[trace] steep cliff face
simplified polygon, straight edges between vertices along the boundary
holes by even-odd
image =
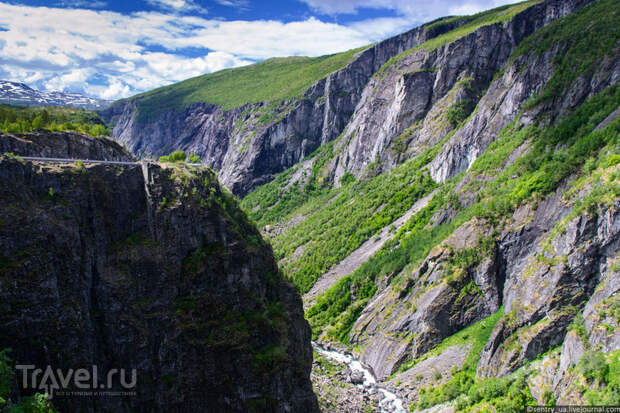
[[[318,81],[297,98],[280,102],[263,102],[246,105],[230,110],[223,110],[220,106],[207,103],[194,103],[181,110],[172,108],[166,109],[166,102],[161,102],[164,110],[160,117],[145,122],[140,120],[141,96],[116,103],[102,113],[103,117],[114,123],[113,136],[127,145],[132,152],[138,155],[155,156],[166,154],[176,149],[194,152],[202,157],[205,163],[218,170],[221,182],[237,194],[246,194],[257,186],[272,180],[275,174],[293,165],[324,143],[334,140],[342,132],[358,104],[364,88],[371,77],[389,58],[463,24],[467,20],[458,20],[437,25],[429,24],[387,40],[355,54],[351,62],[341,69]]]
[[[619,333],[618,292],[619,217],[620,57],[619,1],[566,2],[548,1],[523,4],[476,17],[489,24],[462,26],[394,58],[373,76],[342,136],[243,199],[242,204],[270,237],[281,267],[303,293],[315,340],[346,348],[392,390],[401,395],[412,410],[457,412],[486,411],[520,411],[526,404],[615,404],[620,398],[618,376]]]
[[[122,387],[117,374],[107,391],[126,391],[130,394],[83,397],[59,394],[79,390],[72,381],[58,390],[53,402],[61,411],[183,411],[234,412],[263,411],[268,412],[319,411],[309,380],[312,357],[309,327],[304,319],[300,297],[289,283],[281,279],[270,249],[230,195],[222,190],[213,171],[202,168],[145,163],[125,166],[99,164],[86,166],[33,163],[5,156],[0,159],[0,342],[11,349],[14,363],[62,370],[97,367],[99,383],[105,383],[110,369],[125,369],[129,383],[132,369],[138,370],[134,387]],[[16,377],[12,398],[34,391],[22,387],[21,377]],[[38,135],[13,138],[22,141],[43,142]],[[81,139],[72,139],[71,147],[81,146]],[[111,158],[127,157],[120,149]],[[69,153],[90,152],[85,148]],[[61,147],[54,157],[65,153]]]
[[[0,154],[11,153],[23,156],[34,157],[53,157],[65,159],[80,159],[122,161],[135,161],[134,157],[128,152],[115,140],[105,137],[94,138],[86,135],[72,132],[35,132],[27,134],[7,134],[0,132]]]
[[[178,148],[197,153],[218,172],[223,184],[239,195],[245,195],[256,187],[272,180],[277,173],[292,166],[322,145],[343,135],[336,146],[337,158],[332,161],[330,179],[336,184],[347,171],[358,177],[369,171],[387,170],[438,142],[450,132],[462,118],[448,116],[449,110],[471,112],[498,70],[506,65],[508,57],[521,40],[541,27],[587,4],[591,0],[549,1],[534,1],[502,9],[480,16],[439,20],[382,42],[356,54],[348,65],[318,81],[296,98],[279,102],[260,102],[225,110],[219,105],[198,102],[175,108],[162,101],[159,105],[165,109],[156,117],[145,120],[140,111],[145,111],[141,96],[119,102],[101,113],[114,125],[113,135],[139,156],[160,156]],[[456,169],[463,167],[457,162],[474,157],[464,154],[451,161]],[[460,27],[465,35],[455,40],[451,33]]]
[[[485,119],[469,130],[461,128],[452,140],[467,148],[479,133],[496,134],[517,114],[519,107],[496,93],[484,93],[498,70],[505,67],[512,52],[519,43],[538,29],[590,2],[586,1],[558,1],[530,2],[485,15],[465,25],[464,29],[480,27],[474,30],[464,30],[463,36],[451,42],[448,34],[394,57],[368,84],[356,111],[344,134],[343,146],[335,167],[335,182],[347,171],[359,176],[368,170],[369,165],[379,166],[380,170],[387,170],[442,140],[476,107],[482,95],[493,105],[492,114],[509,120]],[[445,155],[436,158],[431,169],[435,180],[443,181],[446,177],[434,169],[452,167],[450,176],[466,168],[486,146],[474,154],[463,151],[448,163]],[[529,96],[528,86],[541,83],[540,79],[533,79],[529,76],[528,82],[516,82],[511,78],[508,83],[522,92],[525,97]],[[480,105],[475,112],[478,117],[482,116]],[[530,66],[522,65],[529,70],[538,71]],[[470,161],[463,167],[459,163]]]

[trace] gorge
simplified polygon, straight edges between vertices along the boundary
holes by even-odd
[[[471,15],[444,17],[367,47],[327,56],[278,58],[193,78],[118,101],[98,113],[112,132],[112,139],[69,132],[38,131],[0,135],[0,327],[0,338],[15,363],[52,364],[60,369],[91,364],[138,369],[138,396],[114,399],[58,399],[52,403],[62,411],[399,412],[521,412],[527,406],[581,405],[618,406],[620,394],[620,0],[530,0]],[[127,161],[130,165],[48,163],[25,160],[19,155]],[[31,394],[12,387],[11,400]],[[201,159],[201,167],[184,161],[188,154]],[[159,158],[178,150],[182,159]]]

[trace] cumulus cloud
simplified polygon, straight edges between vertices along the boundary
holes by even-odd
[[[401,16],[360,21],[345,25],[321,21],[314,17],[286,23],[274,20],[222,21],[203,14],[180,12],[197,6],[196,0],[147,0],[158,5],[158,11],[138,12],[127,15],[103,10],[69,8],[37,7],[0,3],[0,78],[27,83],[39,88],[50,90],[80,91],[107,99],[116,99],[192,77],[226,68],[241,66],[272,57],[298,55],[313,56],[334,53],[365,45],[411,28],[434,13],[438,15],[454,14],[457,9],[466,11],[498,5],[502,0],[460,0],[414,2],[407,0],[302,0],[314,8],[334,12],[354,12],[361,7],[390,8],[399,12]],[[247,0],[213,0],[228,6],[243,7]],[[62,0],[77,5],[82,0]],[[444,10],[438,11],[441,3]]]
[[[209,72],[243,65],[274,56],[306,55],[313,56],[337,52],[368,44],[373,34],[363,30],[321,21],[315,18],[287,23],[276,21],[223,21],[192,15],[173,15],[160,12],[140,12],[128,15],[105,11],[22,6],[0,3],[0,25],[8,30],[0,32],[0,76],[10,80],[25,81],[46,89],[84,91],[106,98],[118,98]],[[182,51],[188,48],[205,51],[203,57],[187,57]],[[161,0],[180,7],[189,2],[183,0]],[[373,35],[380,35],[383,31],[379,30]]]

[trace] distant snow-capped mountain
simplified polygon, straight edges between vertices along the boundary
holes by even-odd
[[[78,93],[52,92],[45,92],[34,89],[25,84],[21,83],[0,80],[0,104],[5,104],[27,106],[67,106],[92,110],[97,109],[102,109],[108,106],[112,102],[104,100],[87,97]]]

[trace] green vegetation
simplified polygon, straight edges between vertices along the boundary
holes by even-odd
[[[17,107],[4,105],[0,105],[0,130],[10,133],[27,133],[39,129],[54,131],[73,131],[82,133],[93,136],[109,136],[110,132],[103,121],[96,113],[87,110],[62,107]]]
[[[315,351],[313,354],[313,360],[321,367],[317,371],[317,373],[329,376],[334,376],[342,371],[342,367],[323,356]]]
[[[618,406],[620,403],[620,349],[605,355],[599,352],[591,351],[585,352],[579,362],[577,367],[582,373],[593,385],[584,391],[584,398],[589,405],[598,406]]]
[[[278,366],[287,361],[288,357],[285,348],[280,346],[269,346],[264,349],[260,352],[254,355],[253,364],[254,362],[254,367],[262,371],[273,372]]]
[[[188,162],[191,163],[200,163],[202,162],[201,157],[193,153],[190,153],[190,154],[187,159]]]
[[[542,55],[550,50],[555,49],[561,50],[555,57],[553,61],[555,67],[553,75],[540,95],[533,97],[527,106],[532,107],[540,103],[557,98],[563,98],[565,93],[577,78],[594,73],[598,69],[605,56],[611,56],[618,52],[618,42],[620,38],[620,26],[618,22],[620,10],[617,0],[600,0],[584,7],[583,9],[539,30],[520,44],[512,57],[512,61],[522,55],[533,52]]]
[[[207,243],[200,248],[196,249],[183,261],[183,266],[185,271],[190,274],[198,274],[206,270],[209,263],[210,262],[206,260],[210,257],[216,257],[224,252],[223,244],[216,242],[214,243]]]
[[[183,150],[178,150],[173,152],[168,155],[160,156],[159,158],[159,162],[178,163],[186,163],[184,162],[193,163],[201,163],[201,158],[197,155],[191,152],[188,156]]]
[[[600,381],[606,381],[609,373],[609,367],[604,356],[600,351],[588,350],[582,356],[579,361],[577,366],[585,378],[591,381],[597,380]]]
[[[355,182],[356,179],[354,175],[349,172],[347,172],[340,178],[340,182],[342,185],[346,185],[350,183]]]
[[[419,265],[429,251],[462,224],[475,217],[486,219],[491,224],[506,221],[516,207],[527,201],[538,199],[554,190],[566,177],[579,172],[589,158],[608,163],[614,153],[620,152],[620,120],[616,120],[601,131],[592,131],[617,105],[620,100],[620,87],[614,86],[592,98],[554,127],[544,130],[533,126],[520,129],[511,124],[500,134],[500,139],[478,158],[471,168],[475,178],[462,188],[462,192],[478,192],[477,202],[465,209],[459,206],[457,216],[449,222],[430,228],[426,227],[434,213],[446,204],[450,192],[461,177],[456,177],[446,183],[428,206],[413,217],[390,242],[352,274],[343,278],[329,290],[324,293],[306,315],[313,329],[313,334],[316,338],[326,327],[332,325],[327,336],[347,343],[350,329],[369,299],[373,297],[376,290],[375,280],[382,274],[398,274],[406,267],[412,269]],[[504,166],[513,150],[526,141],[531,143],[531,150],[509,166]],[[356,291],[355,301],[351,295],[351,291]]]
[[[538,405],[533,398],[523,374],[517,373],[510,376],[502,378],[490,378],[475,382],[468,388],[466,393],[459,393],[463,395],[457,399],[455,407],[457,412],[462,412],[466,413],[484,411],[495,411],[505,413],[521,413],[526,405]]]
[[[457,345],[466,345],[470,344],[471,348],[461,370],[466,370],[474,373],[479,360],[481,351],[488,340],[493,329],[497,322],[503,315],[503,306],[494,314],[469,326],[455,334],[445,339],[438,345],[424,354],[424,355],[416,359],[403,364],[399,368],[399,373],[406,371],[423,361],[427,359],[441,354],[448,348]]]
[[[582,339],[582,344],[587,345],[588,342],[587,337],[587,332],[585,326],[585,322],[582,313],[578,313],[573,320],[569,326],[568,325],[567,331],[573,331]]]
[[[11,360],[8,354],[9,350],[5,349],[0,352],[0,407],[7,402],[11,391],[13,376],[13,372],[11,366]]]
[[[434,213],[444,202],[445,190],[431,200],[428,206],[413,217],[399,232],[392,240],[388,241],[380,251],[363,264],[352,274],[344,277],[320,297],[314,306],[307,311],[306,316],[313,330],[313,335],[316,339],[326,326],[333,326],[328,332],[328,336],[343,342],[348,342],[348,334],[369,299],[373,297],[377,287],[375,281],[383,274],[397,274],[406,266],[411,263],[417,263],[425,257],[433,246],[437,244],[451,233],[456,228],[449,224],[443,225],[429,229],[426,227]],[[352,295],[351,291],[356,291],[355,300]]]
[[[185,152],[181,150],[177,150],[168,155],[161,156],[159,159],[159,162],[167,162],[174,163],[185,162],[186,160],[186,154]]]
[[[481,27],[505,22],[511,20],[515,15],[536,4],[543,0],[532,0],[516,4],[503,6],[474,15],[470,16],[456,17],[437,22],[434,26],[440,25],[460,20],[467,20],[468,22],[453,30],[431,39],[426,42],[411,49],[409,49],[393,57],[384,64],[376,74],[378,76],[382,75],[387,69],[401,61],[409,55],[419,50],[424,50],[431,51],[439,48],[471,33]]]
[[[21,156],[17,155],[12,152],[6,152],[8,153],[4,153],[3,156],[17,161],[23,163],[24,161],[24,160]]]
[[[145,123],[157,118],[163,111],[171,109],[180,110],[193,103],[204,102],[218,105],[227,111],[248,104],[263,102],[277,102],[300,97],[304,91],[317,81],[347,65],[357,53],[365,48],[361,48],[337,54],[312,58],[304,57],[273,58],[257,64],[226,70],[189,79],[176,84],[156,89],[134,97],[139,109],[138,120]]]
[[[422,169],[435,155],[438,148],[434,148],[414,160],[406,163],[389,173],[380,175],[373,179],[356,181],[338,189],[324,190],[329,196],[324,195],[321,189],[311,189],[320,195],[311,199],[304,208],[314,208],[314,213],[304,221],[273,241],[274,247],[278,258],[291,255],[295,250],[303,245],[304,251],[299,258],[283,267],[284,272],[302,292],[308,291],[319,276],[341,260],[384,227],[399,217],[419,199],[433,190],[436,185]],[[342,214],[345,209],[348,214]]]
[[[12,361],[9,355],[10,349],[5,349],[0,352],[0,411],[8,413],[55,413],[51,403],[46,400],[46,396],[42,394],[36,394],[32,396],[21,398],[20,403],[15,403],[11,402],[10,397],[11,390],[14,380],[14,373],[12,367]]]
[[[312,159],[312,169],[306,185],[301,189],[298,182],[289,186],[288,183],[292,177],[298,170],[299,165],[279,174],[273,181],[258,188],[243,199],[241,205],[244,210],[251,211],[249,216],[261,226],[283,221],[299,208],[307,203],[318,204],[324,203],[341,192],[338,190],[331,190],[325,187],[321,178],[321,173],[328,160],[334,156],[333,150],[334,142],[330,142],[322,146],[305,159]]]
[[[491,316],[474,324],[446,339],[439,345],[420,358],[413,361],[401,367],[401,372],[428,358],[440,354],[447,348],[454,345],[464,345],[470,343],[472,347],[463,365],[453,373],[452,377],[446,382],[437,386],[430,385],[419,390],[419,402],[411,407],[412,412],[415,408],[422,409],[457,399],[456,410],[460,412],[479,411],[475,408],[487,406],[494,406],[494,411],[522,413],[523,407],[534,402],[527,385],[523,374],[517,374],[501,379],[492,378],[481,380],[476,380],[476,368],[482,349],[488,340],[495,325],[503,313],[503,309],[501,309]]]
[[[470,115],[473,110],[475,106],[474,102],[470,100],[465,100],[457,103],[451,106],[446,113],[446,117],[448,121],[454,127],[455,127],[465,120]]]

